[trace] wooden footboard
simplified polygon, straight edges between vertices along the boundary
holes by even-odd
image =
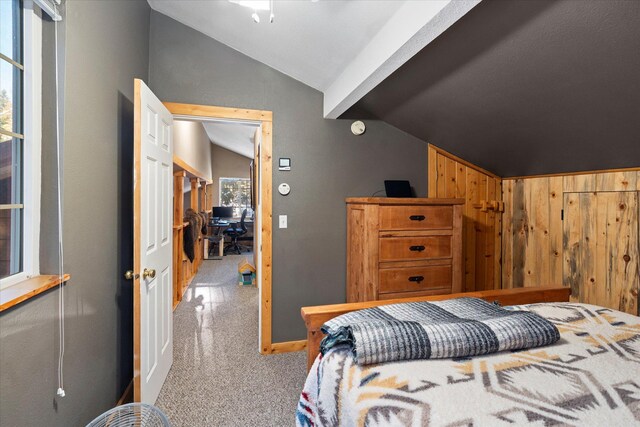
[[[550,287],[533,287],[483,291],[398,299],[318,306],[302,307],[301,311],[307,330],[307,369],[310,369],[319,352],[319,346],[324,334],[319,330],[326,321],[345,313],[362,309],[403,302],[434,301],[463,297],[477,297],[491,302],[498,301],[502,306],[547,302],[569,302],[570,288],[560,286]]]

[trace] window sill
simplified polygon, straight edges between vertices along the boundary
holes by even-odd
[[[4,311],[44,292],[62,283],[58,275],[39,275],[17,283],[4,289],[0,290],[0,312]],[[65,282],[70,279],[70,275],[64,274],[62,281]]]

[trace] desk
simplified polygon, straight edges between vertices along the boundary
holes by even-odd
[[[212,237],[218,237],[219,251],[219,255],[220,257],[224,256],[224,230],[231,226],[235,224],[240,228],[240,220],[236,221],[231,221],[214,223],[212,222],[207,225],[210,231],[209,236]],[[253,248],[253,242],[254,222],[245,220],[245,225],[247,229],[247,233],[242,237],[238,240],[247,241],[251,241],[251,245]]]
[[[232,224],[228,222],[219,222],[217,223],[208,223],[208,227],[211,231],[210,235],[219,238],[218,242],[219,248],[219,256],[222,257],[224,256],[224,236],[223,231]],[[207,252],[208,254],[208,249]]]

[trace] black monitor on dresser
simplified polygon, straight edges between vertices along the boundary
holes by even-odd
[[[414,197],[409,180],[384,180],[386,196],[392,198],[410,198]]]

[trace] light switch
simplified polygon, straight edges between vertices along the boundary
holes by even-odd
[[[279,215],[279,228],[284,229],[282,228],[286,229],[287,227],[287,215]]]

